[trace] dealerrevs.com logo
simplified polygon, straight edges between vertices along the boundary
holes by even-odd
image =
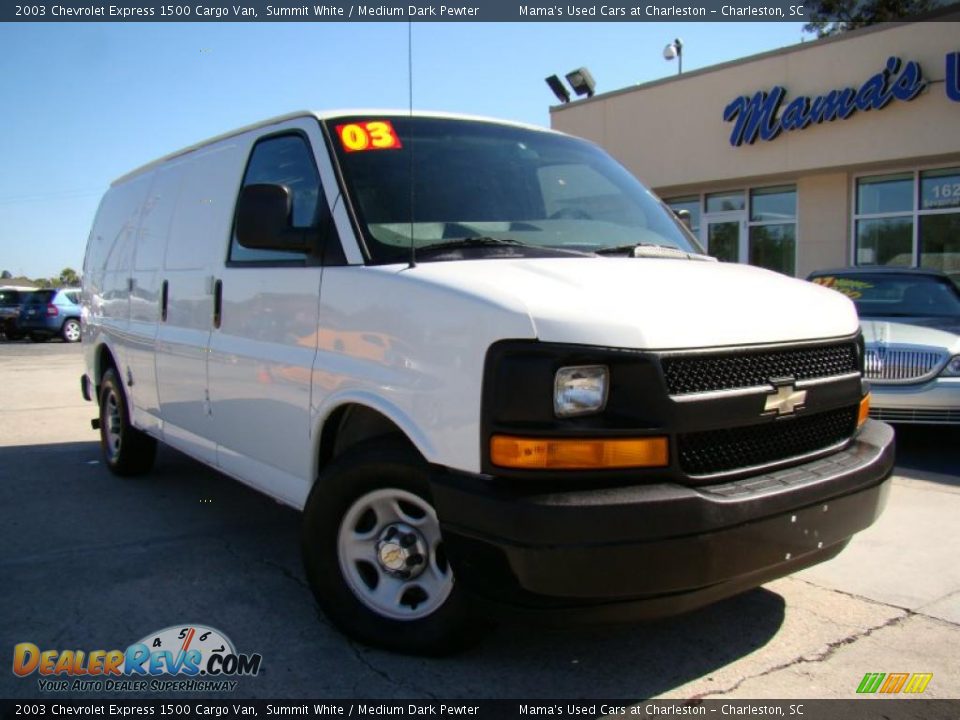
[[[35,644],[27,642],[16,644],[13,654],[13,674],[23,678],[38,675],[38,689],[42,692],[88,692],[199,691],[206,692],[235,690],[239,682],[233,678],[258,675],[262,660],[262,655],[237,653],[231,640],[218,630],[200,625],[172,626],[151,634],[121,650],[42,650]]]

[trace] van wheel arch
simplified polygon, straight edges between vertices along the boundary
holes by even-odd
[[[419,454],[419,450],[398,425],[378,411],[359,403],[349,403],[339,407],[330,414],[323,426],[320,435],[317,470],[314,476],[316,478],[329,463],[356,445],[380,438],[395,443],[403,443]]]
[[[94,370],[95,375],[94,380],[96,387],[97,398],[99,396],[99,390],[104,374],[110,369],[118,370],[118,366],[112,352],[105,343],[101,343],[97,349]]]

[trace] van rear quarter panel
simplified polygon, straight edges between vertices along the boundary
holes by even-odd
[[[155,357],[155,345],[161,314],[161,288],[163,280],[163,263],[169,231],[176,208],[182,182],[185,162],[173,162],[162,165],[151,172],[150,188],[142,207],[135,245],[131,277],[129,330],[126,336],[127,363],[133,383],[128,388],[136,426],[156,434],[162,432]]]
[[[104,196],[88,240],[83,282],[86,311],[84,315],[87,325],[87,340],[94,346],[104,342],[110,347],[120,367],[124,367],[126,362],[125,337],[129,329],[129,283],[137,232],[142,209],[152,178],[148,175],[140,175],[112,186]]]

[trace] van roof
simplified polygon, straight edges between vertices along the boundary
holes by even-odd
[[[416,111],[411,113],[409,109],[380,109],[362,108],[325,111],[297,111],[274,117],[215,136],[166,155],[139,167],[117,178],[111,184],[112,188],[164,163],[215,143],[256,129],[299,118],[312,117],[322,121],[339,117],[366,115],[374,116],[381,115],[460,119],[513,126],[546,133],[563,134],[547,128],[519,122],[488,117],[438,111]]]

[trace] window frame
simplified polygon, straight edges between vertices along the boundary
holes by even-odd
[[[857,222],[861,220],[876,220],[895,218],[908,218],[912,221],[911,236],[911,263],[906,267],[921,268],[920,227],[921,216],[960,214],[960,207],[921,209],[921,176],[923,172],[951,169],[956,169],[960,174],[960,164],[955,161],[946,163],[920,167],[893,169],[882,171],[874,170],[852,174],[850,191],[851,205],[850,222],[848,230],[850,265],[854,267],[875,267],[876,263],[862,264],[858,262],[857,232]],[[905,174],[912,175],[912,210],[877,213],[857,213],[857,206],[859,184],[862,179]],[[883,267],[898,267],[896,266],[879,266]]]
[[[794,243],[792,263],[794,270],[793,278],[796,276],[801,238],[799,218],[800,192],[796,178],[779,182],[759,185],[743,185],[731,188],[708,189],[695,193],[684,193],[669,197],[663,197],[663,201],[672,208],[672,202],[689,201],[696,196],[699,200],[700,214],[698,231],[696,237],[704,247],[708,247],[708,240],[704,235],[708,224],[704,219],[708,214],[715,215],[721,212],[728,213],[731,217],[738,214],[742,217],[744,237],[746,248],[745,258],[737,264],[753,265],[749,262],[750,248],[750,232],[753,227],[768,225],[785,225],[791,223],[780,220],[752,220],[753,192],[775,188],[785,188],[792,187],[796,197],[796,205],[792,223],[794,227]],[[709,214],[706,209],[706,195],[731,194],[742,191],[744,198],[743,210],[719,211]]]
[[[307,133],[300,128],[287,128],[258,136],[251,145],[235,194],[233,217],[226,248],[225,267],[236,268],[264,267],[271,268],[296,268],[321,266],[326,242],[334,241],[339,242],[337,233],[331,229],[327,229],[328,237],[324,238],[323,217],[332,228],[333,223],[332,212],[328,206],[321,174],[315,158],[315,151]],[[304,230],[313,231],[313,241],[311,250],[304,252],[302,259],[298,258],[250,260],[232,259],[231,254],[236,236],[236,227],[240,194],[245,186],[247,175],[255,152],[258,146],[267,141],[290,136],[297,136],[304,142],[310,162],[315,172],[318,187],[317,202],[312,223]]]

